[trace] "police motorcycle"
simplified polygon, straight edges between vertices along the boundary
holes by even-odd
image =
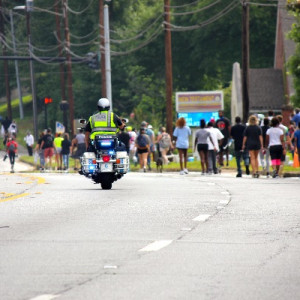
[[[93,150],[92,152],[85,152],[80,159],[81,165],[81,170],[78,172],[88,178],[92,179],[96,184],[100,183],[103,190],[108,190],[112,188],[112,183],[123,177],[129,170],[129,158],[124,146],[118,139],[116,135],[96,135],[94,139],[90,141],[90,151]],[[86,125],[86,120],[81,119],[80,122],[82,125]],[[123,121],[127,121],[125,118]]]

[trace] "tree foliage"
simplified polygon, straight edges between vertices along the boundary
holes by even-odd
[[[143,118],[156,126],[165,125],[166,118],[165,89],[165,75],[164,20],[164,0],[159,0],[112,0],[110,4],[110,26],[113,108],[120,115],[127,117],[134,112],[135,119],[131,120],[136,126]],[[173,76],[173,91],[198,91],[221,89],[230,86],[232,67],[233,63],[241,60],[241,7],[238,1],[227,0],[217,1],[210,0],[196,1],[171,0],[172,46]],[[89,52],[99,53],[99,2],[95,1],[72,0],[68,2],[69,9],[68,13],[71,38],[71,50],[77,57],[83,57]],[[251,67],[272,67],[275,41],[276,9],[272,7],[261,7],[251,6],[250,37]],[[54,33],[56,30],[54,10],[54,0],[35,0],[34,3],[37,8],[31,15],[32,40],[35,47],[34,52],[36,56],[57,56],[59,40]],[[97,101],[101,96],[101,70],[93,70],[82,64],[72,63],[73,91],[75,102],[75,118],[88,117],[96,108]],[[52,96],[54,102],[49,109],[49,119],[52,123],[63,115],[58,108],[61,97],[59,65],[34,62],[37,92],[38,97]],[[15,25],[19,51],[19,55],[28,55],[26,37],[26,21],[23,11],[15,15]],[[30,92],[30,80],[28,62],[20,62],[22,85]],[[24,5],[24,0],[3,0],[3,6],[8,10],[17,5]],[[15,86],[14,70],[13,62],[10,63],[11,87]],[[60,27],[61,39],[64,40],[64,19],[60,15]],[[232,4],[236,5],[230,12],[226,13],[226,7]],[[1,97],[6,93],[1,79]],[[10,34],[9,25],[5,24],[6,34]],[[189,30],[189,26],[198,26],[198,29]],[[174,122],[176,116],[174,107]]]
[[[294,41],[296,45],[296,49],[294,55],[291,56],[288,61],[287,66],[289,71],[293,76],[293,78],[295,93],[291,98],[292,103],[296,106],[300,106],[300,7],[295,6],[291,1],[289,1],[288,6],[290,10],[291,14],[293,14],[295,18],[296,22],[292,25],[292,29],[289,34],[289,38],[293,40]]]

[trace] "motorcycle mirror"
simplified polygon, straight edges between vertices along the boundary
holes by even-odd
[[[81,119],[80,118],[79,123],[85,125],[86,124],[86,120],[85,119]]]
[[[124,118],[122,118],[122,120],[124,123],[128,123],[130,121],[128,119]]]

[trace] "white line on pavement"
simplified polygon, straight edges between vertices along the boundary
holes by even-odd
[[[158,240],[160,241],[156,241],[139,250],[141,252],[146,252],[157,251],[169,245],[174,241],[172,240]]]
[[[119,268],[115,265],[106,265],[105,264],[104,269],[116,269]]]
[[[222,200],[218,203],[220,204],[224,204],[227,205],[229,202],[229,200]]]
[[[182,230],[180,231],[190,231],[193,229],[188,227],[184,227],[180,229]]]
[[[199,215],[199,216],[193,219],[193,221],[205,222],[211,215],[207,214],[202,214],[204,215]]]
[[[225,191],[222,191],[221,194],[225,195],[229,195],[229,192]]]
[[[44,294],[46,295],[41,295],[34,298],[29,299],[31,300],[51,300],[56,298],[60,296],[58,295]]]

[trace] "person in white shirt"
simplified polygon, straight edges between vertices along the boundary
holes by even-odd
[[[279,122],[279,127],[283,132],[283,141],[284,139],[283,153],[281,159],[281,166],[279,172],[279,176],[281,176],[283,172],[284,165],[286,158],[286,151],[288,148],[289,146],[293,151],[293,144],[292,144],[290,136],[288,134],[288,127],[282,124],[283,118],[283,116],[282,115],[278,115],[276,116]]]
[[[34,155],[33,154],[34,136],[33,138],[33,135],[28,131],[27,130],[27,134],[24,138],[25,141],[27,146],[28,154],[30,156]]]
[[[285,142],[284,141],[284,135],[282,129],[279,128],[279,121],[277,117],[274,117],[271,121],[271,128],[268,129],[266,133],[266,142],[269,148],[271,159],[271,160],[273,171],[272,177],[275,178],[279,176],[279,172],[281,164],[281,160],[283,155],[285,151],[284,146]]]
[[[214,174],[218,174],[218,169],[216,165],[216,155],[219,151],[219,145],[222,140],[224,136],[218,128],[214,128],[212,122],[208,122],[206,130],[210,132],[212,140],[213,140],[213,145],[211,142],[209,138],[208,139],[208,173],[211,174],[214,172]],[[214,144],[215,146],[216,149],[214,149]]]

